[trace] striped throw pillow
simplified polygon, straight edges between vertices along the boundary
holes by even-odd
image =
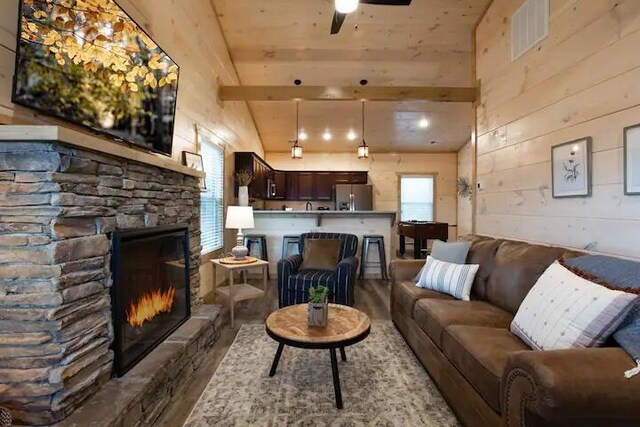
[[[595,347],[602,345],[615,330],[625,317],[638,296],[624,292],[608,289],[576,275],[556,261],[544,272],[522,302],[511,325],[511,331],[535,350],[557,350],[561,349]]]
[[[416,286],[448,294],[458,299],[468,301],[470,300],[470,293],[474,278],[480,265],[462,264],[458,264],[440,261],[428,255],[426,263],[419,280]]]

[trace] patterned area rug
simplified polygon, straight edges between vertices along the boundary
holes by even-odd
[[[342,362],[338,354],[344,409],[338,410],[335,406],[329,350],[309,350],[285,347],[275,377],[269,377],[268,372],[278,344],[267,335],[263,324],[243,325],[231,347],[208,384],[184,426],[188,427],[237,426],[457,426],[458,422],[428,375],[390,321],[373,322],[370,336],[360,343],[346,348],[347,362]]]

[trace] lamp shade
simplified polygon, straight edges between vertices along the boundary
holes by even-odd
[[[254,227],[254,223],[253,208],[250,206],[247,207],[243,206],[228,206],[227,210],[227,214],[225,227],[228,229],[249,229]]]

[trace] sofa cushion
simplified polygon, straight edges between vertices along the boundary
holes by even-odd
[[[487,301],[515,315],[525,297],[545,270],[556,260],[561,258],[567,249],[533,245],[523,242],[503,241],[496,252],[492,271],[487,283],[486,296]]]
[[[336,295],[335,291],[336,283],[336,275],[334,271],[316,270],[305,270],[288,276],[288,282],[285,292],[287,292],[286,299],[290,304],[298,304],[308,302],[308,293],[309,287],[316,285],[325,286],[329,288],[329,302],[336,302]]]
[[[481,326],[501,328],[508,328],[513,318],[511,314],[501,309],[483,301],[466,301],[435,299],[421,299],[415,305],[413,316],[416,322],[434,342],[440,348],[442,348],[442,335],[446,327],[453,325],[466,325]]]
[[[407,316],[411,318],[413,317],[415,302],[421,299],[428,298],[453,300],[451,296],[431,290],[424,289],[417,287],[413,281],[401,281],[399,282],[395,282],[392,288],[392,300],[394,303],[395,309],[402,311]]]
[[[478,264],[479,268],[474,280],[471,290],[471,299],[486,300],[486,288],[489,277],[493,269],[493,264],[496,252],[503,240],[499,240],[486,237],[470,235],[464,238],[469,239],[472,244],[467,256],[466,263],[471,264]]]
[[[512,334],[507,329],[476,326],[453,325],[446,328],[442,338],[442,349],[444,354],[456,367],[476,390],[495,411],[501,412],[500,386],[504,368],[506,364],[508,356],[515,352],[522,351],[530,351],[526,344]]]

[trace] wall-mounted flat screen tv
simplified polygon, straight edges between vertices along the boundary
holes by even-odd
[[[20,0],[20,11],[16,60],[12,98],[13,102],[91,129],[110,136],[158,152],[171,155],[179,70],[177,64],[112,0]]]

